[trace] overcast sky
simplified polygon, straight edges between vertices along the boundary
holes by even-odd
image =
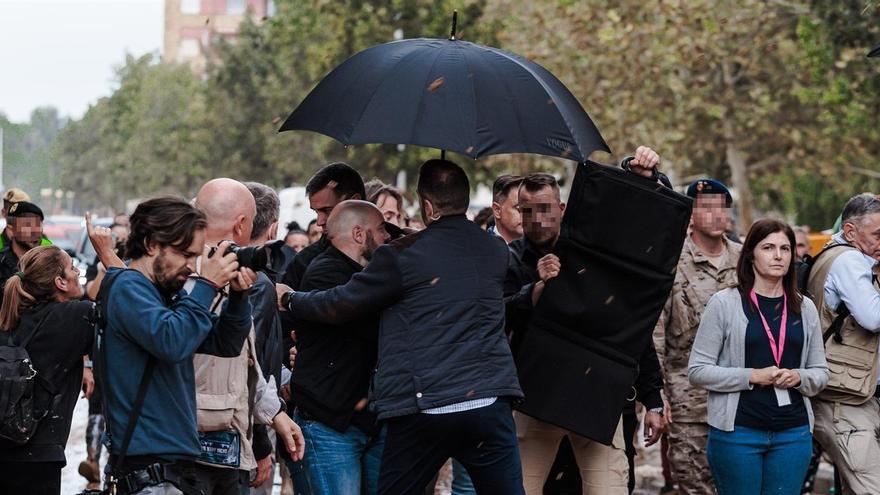
[[[26,122],[34,108],[49,105],[57,107],[62,115],[78,118],[100,97],[110,94],[113,77],[113,67],[121,64],[126,52],[136,55],[161,51],[163,36],[163,0],[0,0],[0,111],[13,121]]]

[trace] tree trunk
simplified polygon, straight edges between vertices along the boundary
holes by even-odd
[[[753,201],[751,191],[748,180],[745,154],[737,146],[736,134],[733,127],[731,116],[727,115],[723,123],[723,129],[725,141],[726,155],[726,159],[731,172],[732,185],[738,193],[738,208],[740,220],[739,226],[741,230],[746,231],[750,228],[753,222]]]

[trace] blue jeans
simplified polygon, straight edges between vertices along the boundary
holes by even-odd
[[[452,468],[453,476],[451,488],[451,495],[476,495],[476,491],[472,481],[465,467],[458,460],[452,459]]]
[[[730,433],[710,427],[707,445],[707,457],[719,495],[799,495],[801,490],[812,453],[812,436],[807,425],[780,431],[764,431],[738,426]]]
[[[304,419],[300,414],[294,413],[294,421],[301,427],[305,442],[304,458],[301,462],[287,462],[297,495],[376,495],[378,486],[378,478],[385,438],[385,426],[375,437],[371,437],[355,426],[349,426],[345,433],[341,433],[317,421]]]

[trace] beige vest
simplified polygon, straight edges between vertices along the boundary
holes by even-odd
[[[225,358],[204,354],[195,354],[193,359],[195,374],[198,431],[205,432],[228,430],[237,431],[241,440],[239,469],[250,470],[257,468],[252,448],[253,430],[253,411],[259,371],[256,365],[257,361],[255,353],[255,333],[252,323],[250,333],[238,357]]]
[[[860,326],[851,314],[843,320],[840,331],[841,343],[833,336],[829,336],[825,339],[826,357],[830,375],[827,387],[817,396],[822,400],[853,405],[863,404],[872,397],[875,392],[878,372],[877,352],[880,341],[880,334],[868,331]],[[829,251],[819,257],[810,271],[807,287],[809,295],[818,309],[822,328],[824,335],[838,315],[836,309],[828,308],[824,302],[825,294],[824,290],[828,274],[835,259],[853,247],[841,247]]]

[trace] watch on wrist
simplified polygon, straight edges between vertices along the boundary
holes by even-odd
[[[289,291],[285,293],[284,293],[281,298],[281,302],[282,306],[289,309],[290,307],[290,299],[295,291]]]
[[[89,369],[93,368],[93,361],[91,360],[83,360],[83,364],[84,368],[88,368]]]
[[[652,412],[659,414],[660,416],[664,416],[664,408],[662,407],[654,407],[656,408],[651,408],[647,411]]]

